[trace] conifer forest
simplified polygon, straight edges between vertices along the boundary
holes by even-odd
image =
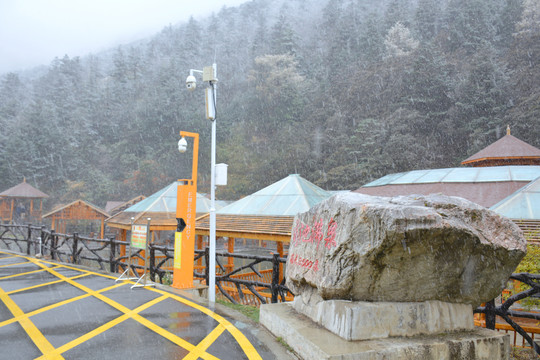
[[[463,160],[504,135],[508,124],[516,137],[540,148],[540,1],[529,0],[251,0],[238,7],[223,7],[210,16],[167,26],[154,36],[92,55],[60,54],[46,66],[0,76],[0,192],[24,180],[52,196],[47,206],[83,199],[103,207],[108,200],[128,200],[139,195],[147,196],[177,179],[190,176],[191,156],[178,153],[179,130],[200,133],[199,172],[199,192],[210,192],[210,149],[211,123],[205,117],[203,83],[200,77],[196,91],[187,91],[185,82],[190,69],[201,69],[216,62],[219,81],[217,93],[217,163],[228,163],[228,185],[217,189],[218,200],[239,199],[291,174],[298,174],[326,190],[352,190],[383,175],[416,169],[456,167]]]

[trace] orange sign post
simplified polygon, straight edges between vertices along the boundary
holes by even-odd
[[[190,137],[194,139],[193,148],[192,178],[178,180],[176,215],[178,226],[175,235],[173,273],[173,282],[172,286],[176,288],[193,288],[193,282],[194,257],[195,243],[195,227],[196,205],[197,179],[198,151],[199,135],[196,133],[192,133],[181,131],[180,134],[185,143],[184,137]]]

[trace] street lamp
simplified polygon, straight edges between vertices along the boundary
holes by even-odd
[[[215,303],[215,294],[216,240],[215,188],[216,148],[216,108],[217,86],[217,66],[214,62],[213,66],[204,67],[202,71],[198,70],[190,69],[190,73],[186,80],[186,87],[191,91],[195,90],[196,86],[196,79],[194,75],[196,73],[202,74],[203,81],[210,83],[210,88],[205,88],[206,100],[206,115],[207,119],[211,120],[212,125],[211,136],[211,203],[209,211],[210,217],[210,221],[209,242],[210,246],[209,255],[209,264],[207,264],[209,271],[208,300]]]

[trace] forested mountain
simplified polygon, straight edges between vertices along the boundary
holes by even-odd
[[[108,52],[83,58],[66,56],[54,59],[45,72],[35,75],[8,73],[0,77],[0,185],[3,190],[22,181],[23,176],[59,203],[81,198],[103,206],[106,200],[128,199],[140,194],[148,195],[169,183],[188,174],[191,159],[175,150],[180,129],[201,134],[199,165],[199,191],[209,192],[210,122],[204,119],[204,96],[201,88],[189,93],[184,86],[189,70],[218,63],[217,161],[229,163],[229,185],[218,189],[218,199],[236,199],[295,172],[329,190],[352,189],[387,173],[422,168],[451,167],[501,136],[509,123],[513,135],[540,148],[540,2],[536,0],[292,0],[284,1],[254,0],[234,8],[225,7],[211,17],[164,28],[151,39],[118,47]]]

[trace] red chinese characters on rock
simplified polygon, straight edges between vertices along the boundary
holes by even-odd
[[[315,271],[319,270],[318,269],[318,260],[313,261],[295,254],[293,254],[292,256],[291,254],[290,264],[294,264]]]
[[[326,235],[323,231],[323,220],[319,219],[312,227],[299,221],[297,222],[295,227],[292,232],[292,241],[295,246],[303,242],[315,244],[317,249],[324,238],[324,244],[327,249],[330,249],[337,246],[335,239],[336,235],[337,222],[332,218],[327,226]]]
[[[295,246],[304,243],[311,243],[318,249],[323,240],[325,248],[330,249],[338,246],[335,240],[336,234],[337,222],[332,218],[326,227],[326,231],[323,231],[324,227],[323,219],[320,219],[311,226],[298,221],[295,226],[292,232],[292,242]],[[294,264],[313,271],[317,271],[319,269],[318,264],[318,260],[314,261],[300,256],[296,254],[292,254],[290,260],[290,264]]]

